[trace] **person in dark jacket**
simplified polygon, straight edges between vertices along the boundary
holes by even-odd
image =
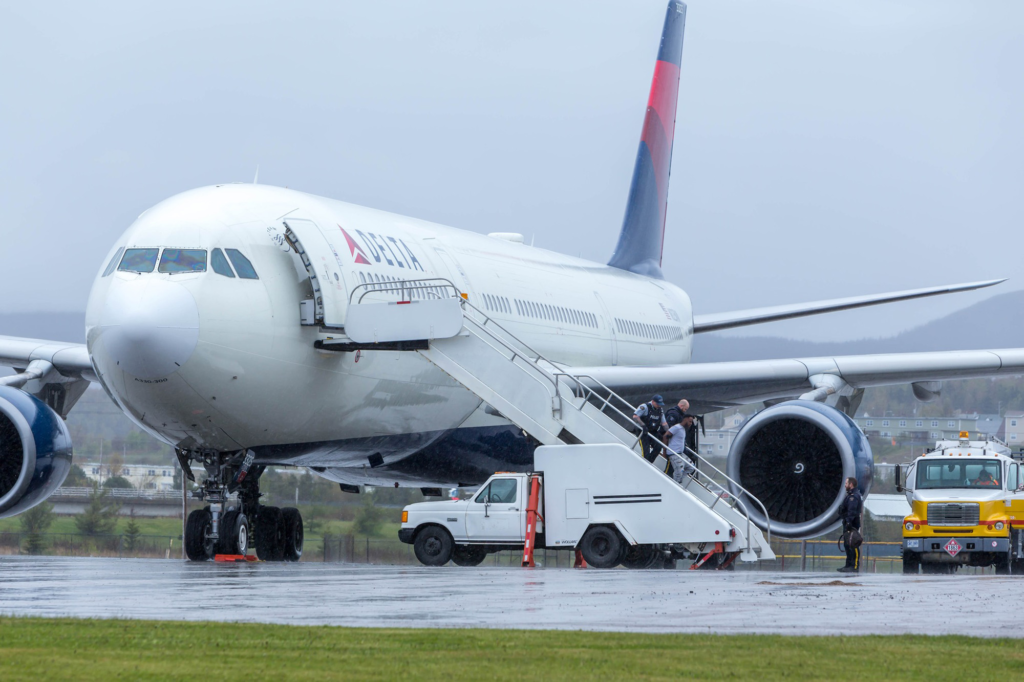
[[[861,519],[863,511],[863,499],[858,487],[857,479],[853,477],[848,477],[845,486],[847,494],[840,507],[839,514],[842,521],[844,535],[853,530],[861,531]],[[846,545],[847,560],[846,565],[837,571],[841,572],[859,572],[860,547],[852,547],[851,543]]]
[[[685,399],[680,399],[677,404],[677,405],[670,408],[665,412],[665,419],[668,427],[674,426],[676,424],[680,423],[687,414],[689,407],[689,402]]]

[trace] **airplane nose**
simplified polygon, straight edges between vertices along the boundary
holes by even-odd
[[[197,346],[199,335],[199,317],[197,305],[191,293],[182,285],[164,280],[123,282],[109,290],[103,310],[99,340],[111,364],[140,379],[150,380],[168,377],[189,359]]]

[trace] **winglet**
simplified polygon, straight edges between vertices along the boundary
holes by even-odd
[[[616,248],[608,265],[651,277],[662,278],[661,265],[670,170],[678,94],[679,74],[685,24],[686,5],[678,0],[671,0],[668,5],[658,57],[656,64],[640,143],[631,184],[624,221]]]

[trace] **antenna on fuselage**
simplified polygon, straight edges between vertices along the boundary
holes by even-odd
[[[258,164],[257,166],[253,182],[253,185],[258,184],[259,166]]]

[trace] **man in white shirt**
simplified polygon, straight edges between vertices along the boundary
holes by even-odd
[[[668,447],[667,455],[673,467],[673,477],[675,481],[681,483],[684,476],[691,474],[695,469],[689,457],[682,456],[685,451],[687,430],[693,427],[694,418],[687,414],[680,422],[670,427],[664,435],[664,441]]]

